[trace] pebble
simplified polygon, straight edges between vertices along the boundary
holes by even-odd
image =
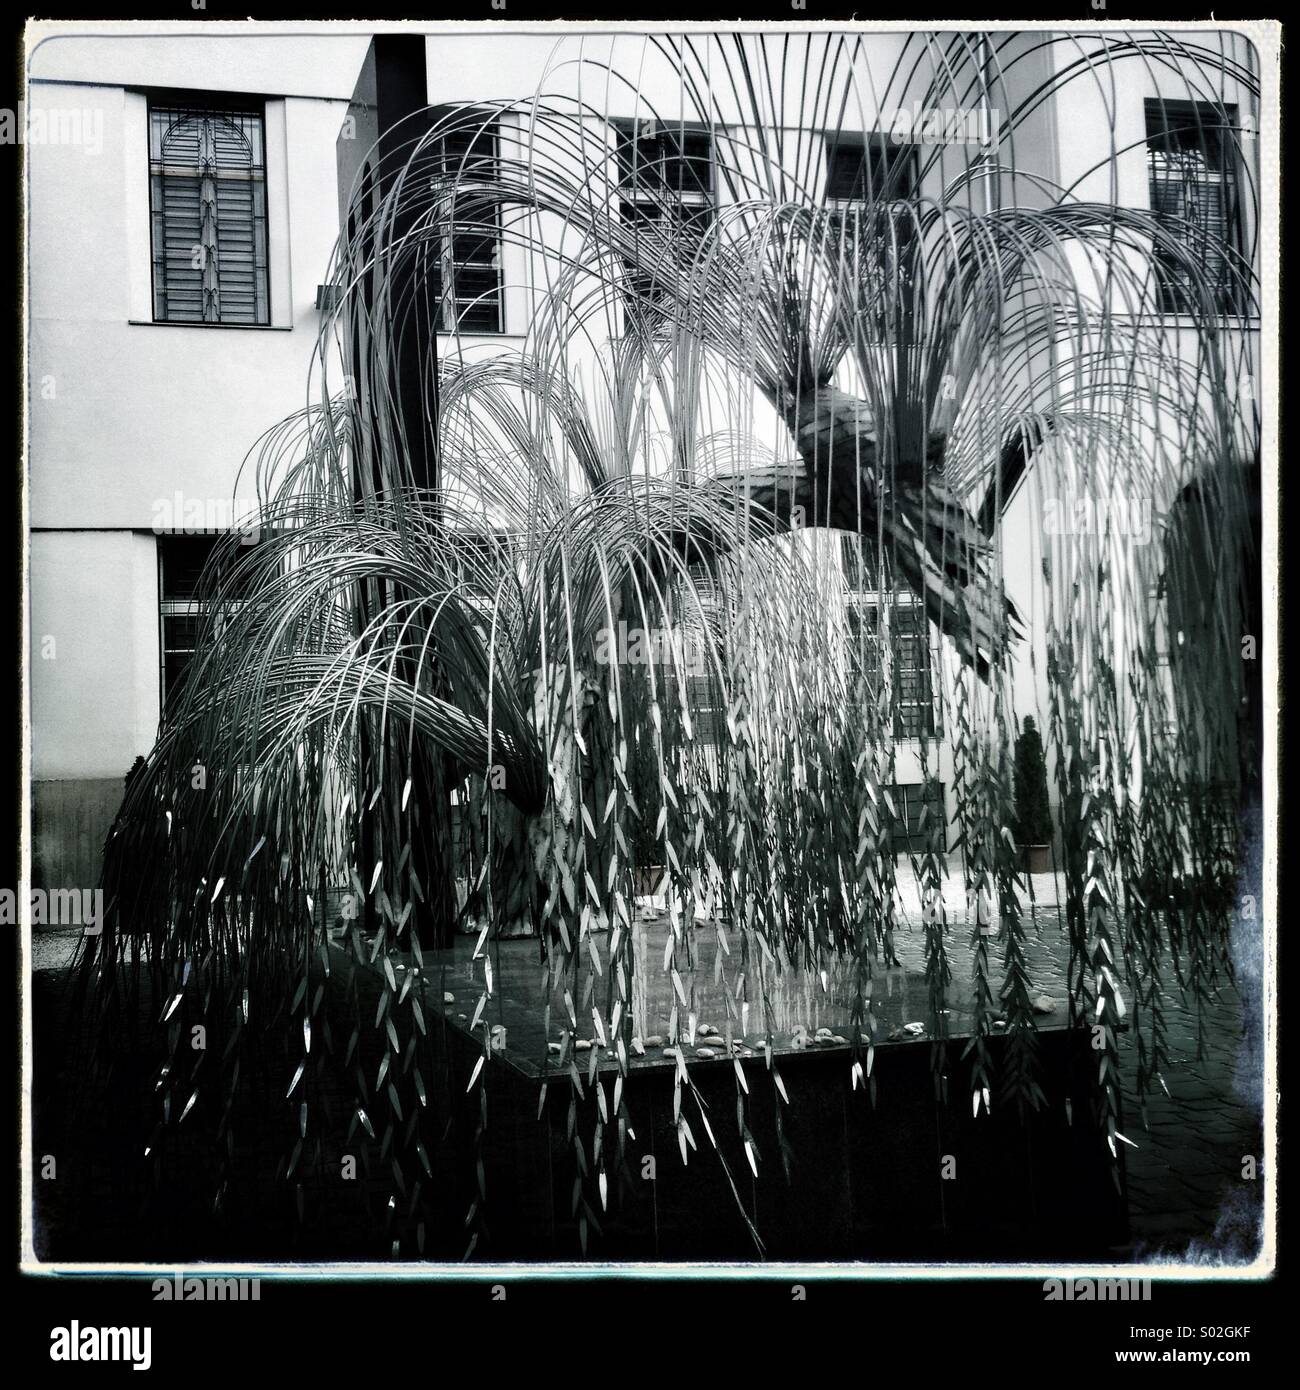
[[[443,1002],[446,1004],[450,1004],[455,1002],[455,995],[449,992],[444,992],[443,997]]]
[[[1054,1012],[1057,1007],[1056,1001],[1044,994],[1040,994],[1033,999],[1032,1004],[1033,1011],[1038,1014],[1045,1014]]]
[[[675,1047],[664,1047],[664,1055],[670,1057],[676,1058],[680,1056],[680,1050]]]
[[[576,1050],[580,1052],[590,1050],[592,1045],[590,1040],[584,1039],[577,1039],[574,1045]]]
[[[831,1039],[832,1043],[838,1046],[844,1046],[848,1045],[848,1040],[842,1036],[838,1035],[833,1035]]]
[[[696,1049],[696,1057],[703,1059],[713,1059],[719,1054],[713,1049],[706,1046],[701,1046]]]
[[[666,1041],[665,1037],[661,1035],[650,1035],[645,1038],[644,1042],[647,1047],[663,1047]]]
[[[717,1028],[710,1024],[702,1023],[697,1026],[697,1031],[700,1035],[705,1037],[714,1036],[718,1034]]]

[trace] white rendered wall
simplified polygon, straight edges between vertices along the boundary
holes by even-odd
[[[242,461],[264,431],[307,403],[308,374],[320,322],[313,303],[337,235],[334,143],[345,107],[342,102],[271,100],[266,108],[272,328],[152,324],[145,97],[110,87],[35,86],[32,104],[71,102],[103,114],[103,149],[97,155],[75,146],[36,146],[31,150],[28,207],[32,230],[30,251],[31,519],[33,527],[151,527],[157,501],[179,490],[204,499],[229,500]]]
[[[28,479],[31,537],[32,775],[37,782],[119,781],[137,754],[147,753],[157,733],[159,624],[156,523],[160,502],[197,501],[213,516],[233,497],[241,464],[262,433],[307,404],[309,370],[320,324],[314,301],[337,236],[335,144],[368,37],[117,36],[45,39],[29,55],[28,111],[35,122],[75,111],[88,138],[79,143],[29,142],[27,156],[29,383]],[[152,324],[147,111],[144,88],[173,88],[205,93],[250,92],[265,96],[271,328],[230,328]],[[53,639],[53,657],[42,655],[46,637]],[[251,479],[238,487],[240,497],[252,494]]]
[[[122,778],[137,755],[148,753],[155,739],[159,707],[159,634],[156,539],[153,533],[84,531],[34,534],[31,538],[31,701],[33,713],[32,774],[37,780]]]

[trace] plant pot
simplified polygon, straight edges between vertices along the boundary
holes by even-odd
[[[1032,874],[1050,873],[1053,869],[1051,844],[1032,844],[1024,847],[1025,853],[1025,865],[1028,872]]]

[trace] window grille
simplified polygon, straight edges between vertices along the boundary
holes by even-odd
[[[618,167],[621,217],[632,227],[638,240],[648,244],[626,263],[625,311],[649,316],[655,324],[655,307],[667,298],[666,284],[655,268],[658,264],[688,270],[696,261],[715,212],[714,143],[710,130],[644,120],[617,124],[616,156]]]
[[[873,696],[886,676],[885,643],[890,656],[888,676],[892,684],[891,701],[894,713],[894,734],[899,739],[936,738],[940,731],[940,693],[935,674],[940,656],[931,639],[931,626],[922,603],[909,593],[890,593],[883,605],[879,593],[853,592],[851,573],[846,599],[847,635],[850,659],[860,661],[862,671]],[[846,544],[857,538],[845,537]],[[869,565],[862,573],[872,573]]]
[[[934,782],[890,785],[889,790],[897,814],[892,826],[891,841],[894,852],[923,853],[936,830],[941,830],[939,839],[946,849],[945,812],[945,784]]]
[[[1153,99],[1146,101],[1147,156],[1151,211],[1191,253],[1190,265],[1159,244],[1155,250],[1158,311],[1163,314],[1190,314],[1207,291],[1217,313],[1244,313],[1244,287],[1238,268],[1243,244],[1238,161],[1233,133],[1236,123],[1235,107],[1222,108],[1198,103]]]
[[[839,236],[850,273],[862,299],[861,330],[870,342],[916,342],[916,325],[920,320],[918,264],[920,245],[915,215],[907,204],[915,198],[919,185],[918,150],[885,136],[835,133],[826,138],[826,177],[824,203],[832,215],[830,234]]]
[[[159,322],[268,325],[269,305],[264,117],[261,108],[190,106],[150,101],[149,122],[154,319]]]
[[[449,190],[440,214],[450,231],[441,238],[439,261],[433,276],[439,311],[440,332],[497,333],[504,332],[500,226],[495,204],[478,204],[471,191],[475,182],[495,182],[498,159],[498,126],[487,121],[448,132],[440,139],[433,155],[434,168]]]
[[[190,668],[212,609],[212,605],[201,596],[200,579],[219,542],[226,538],[221,534],[174,534],[159,537],[159,561],[161,689],[164,710],[173,705]],[[237,605],[247,586],[242,582],[227,592]]]

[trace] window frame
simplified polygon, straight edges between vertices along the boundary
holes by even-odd
[[[438,199],[439,212],[444,211],[451,229],[439,235],[438,258],[438,316],[435,328],[436,334],[455,337],[498,337],[508,335],[504,242],[500,205],[493,203],[494,235],[491,239],[495,255],[490,267],[495,271],[496,328],[461,324],[460,317],[466,308],[486,302],[481,294],[464,300],[456,295],[456,268],[485,268],[472,261],[459,262],[455,257],[455,244],[458,238],[478,234],[455,231],[454,194],[443,194]],[[474,112],[484,129],[475,132],[475,140],[485,137],[491,141],[491,153],[487,156],[495,169],[500,167],[503,112]],[[433,154],[437,175],[445,177],[450,167],[446,147],[447,132],[440,136]],[[456,157],[458,166],[483,157],[475,154],[471,147]]]
[[[671,219],[685,227],[692,221],[702,222],[701,241],[718,209],[718,170],[716,126],[701,121],[663,121],[656,117],[612,117],[608,123],[614,135],[615,190],[621,222],[632,227],[644,222],[661,228]],[[686,188],[667,178],[639,181],[636,172],[639,167],[669,166],[670,161],[695,170],[702,158],[707,170],[707,180],[696,180],[702,187]],[[655,308],[654,278],[644,294],[630,283],[619,296],[625,326],[634,306],[643,317]],[[661,151],[654,160],[640,160],[634,155],[629,164],[626,152],[650,140],[657,142]],[[693,136],[702,136],[707,143],[706,156],[689,153],[687,140]],[[670,151],[662,145],[670,137],[677,147]],[[646,125],[655,127],[651,135],[641,134]]]
[[[888,202],[908,202],[919,190],[921,178],[920,146],[910,142],[895,142],[889,133],[878,131],[825,131],[823,135],[824,171],[822,181],[822,207],[843,219],[846,228],[851,216],[857,229],[859,211],[873,206],[868,197],[881,200],[874,205],[877,212]],[[831,187],[836,156],[845,151],[861,154],[862,195],[832,194]],[[902,225],[908,230],[897,246],[898,264],[886,269],[886,279],[896,278],[904,257],[920,258],[921,250],[920,236],[911,220],[903,219]],[[914,305],[905,318],[902,335],[885,331],[877,341],[892,345],[917,343],[922,329]],[[879,156],[885,171],[878,183],[872,177],[873,154]],[[894,177],[897,170],[904,171],[902,179]],[[888,190],[888,198],[881,197]]]
[[[274,318],[268,135],[267,98],[262,95],[191,89],[142,88],[139,93],[145,98],[145,144],[149,238],[150,324],[169,327],[259,330],[277,327]],[[256,254],[256,228],[258,217],[255,203],[252,228],[254,278],[260,273],[265,316],[245,321],[220,318],[214,320],[160,317],[158,311],[160,292],[158,277],[160,267],[156,237],[157,221],[166,214],[154,206],[155,163],[153,153],[154,111],[170,109],[195,113],[254,115],[259,120],[261,135],[261,159],[260,172],[263,257],[259,267]],[[258,300],[255,282],[254,303]]]
[[[1214,104],[1185,98],[1144,97],[1143,107],[1144,125],[1142,145],[1145,160],[1147,208],[1155,219],[1162,217],[1155,205],[1155,139],[1189,132],[1201,134],[1200,150],[1206,174],[1217,174],[1222,199],[1225,234],[1221,242],[1223,253],[1217,258],[1224,278],[1212,287],[1216,310],[1221,317],[1243,319],[1251,317],[1248,286],[1235,281],[1230,273],[1235,259],[1244,262],[1247,230],[1242,195],[1246,172],[1240,153],[1231,140],[1232,132],[1239,129],[1237,103]],[[1157,316],[1168,321],[1187,320],[1196,313],[1183,281],[1173,279],[1156,254],[1153,258]],[[1219,164],[1212,163],[1204,135],[1213,133],[1219,143]],[[1203,180],[1196,180],[1199,187],[1214,187]]]
[[[196,581],[202,577],[211,561],[213,552],[231,535],[240,533],[226,530],[193,531],[169,530],[156,533],[157,599],[159,627],[159,701],[160,723],[166,719],[170,692],[174,699],[175,691],[169,692],[167,622],[168,618],[196,618],[201,625],[215,610],[213,605],[195,596],[194,590],[186,597],[169,597],[168,592],[168,570],[165,555],[170,542],[207,543],[207,552],[196,574]],[[229,597],[221,607],[222,614],[237,612],[243,605],[244,599]]]
[[[881,667],[878,652],[879,610],[888,605],[895,688],[891,701],[893,737],[912,743],[939,741],[943,736],[941,673],[942,652],[923,602],[908,590],[893,588],[883,592],[874,587],[856,587],[852,580],[841,545],[841,570],[845,585],[845,638],[851,660],[862,660],[864,676],[878,684]],[[925,656],[923,665],[912,661],[905,669],[918,680],[920,691],[913,698],[903,699],[899,679],[900,636],[916,642]],[[896,627],[898,613],[908,612],[915,626],[903,634]],[[863,540],[846,531],[845,541]]]

